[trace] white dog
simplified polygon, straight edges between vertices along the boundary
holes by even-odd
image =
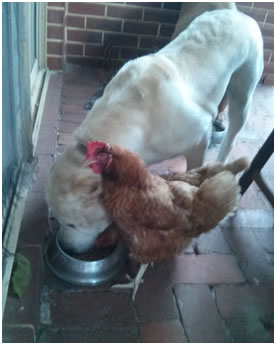
[[[48,202],[53,212],[62,225],[61,240],[64,245],[80,252],[88,249],[94,242],[98,234],[102,232],[111,221],[108,217],[101,202],[101,182],[99,176],[94,175],[91,169],[82,167],[85,157],[85,150],[88,140],[103,140],[113,144],[119,144],[140,154],[147,164],[155,163],[185,153],[189,169],[201,165],[211,136],[213,122],[218,112],[218,107],[227,91],[229,102],[229,126],[220,148],[218,160],[223,161],[227,158],[236,135],[246,122],[255,89],[263,71],[263,43],[260,29],[254,20],[238,11],[225,9],[205,13],[196,18],[178,37],[157,53],[138,58],[125,64],[107,86],[102,97],[98,100],[86,118],[75,132],[77,144],[56,161],[51,169],[48,192]]]

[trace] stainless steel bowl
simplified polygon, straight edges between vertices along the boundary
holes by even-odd
[[[126,250],[122,242],[120,241],[111,254],[105,258],[95,261],[86,261],[74,258],[65,252],[61,247],[58,240],[58,235],[54,235],[49,240],[46,245],[44,253],[45,262],[50,270],[61,279],[72,284],[93,286],[108,282],[122,270],[126,262]]]
[[[213,130],[211,140],[211,144],[220,144],[224,136],[226,130],[223,124],[220,122],[216,120],[215,121],[213,125]]]

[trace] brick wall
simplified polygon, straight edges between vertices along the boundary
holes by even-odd
[[[156,51],[169,42],[177,20],[181,3],[166,2],[162,3],[144,3],[126,2],[122,3],[86,2],[56,3],[50,2],[48,6],[48,34],[47,45],[48,49],[47,56],[48,65],[50,69],[60,70],[65,63],[85,64],[98,67],[107,66],[110,62],[112,67],[117,68],[130,59]],[[259,24],[263,34],[264,42],[265,69],[262,80],[266,83],[273,84],[274,62],[274,2],[260,2],[254,3],[238,2],[238,8],[243,12],[253,17]]]

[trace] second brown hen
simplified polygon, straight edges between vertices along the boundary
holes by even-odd
[[[124,240],[130,252],[130,256],[137,262],[142,264],[134,281],[119,287],[133,287],[133,300],[143,274],[150,262],[165,259],[176,254],[188,245],[193,238],[212,229],[235,208],[240,194],[240,188],[234,175],[248,167],[248,161],[243,158],[226,165],[218,163],[189,171],[185,173],[174,173],[162,178],[151,174],[140,157],[136,154],[116,145],[111,146],[104,142],[95,141],[88,144],[87,156],[88,164],[95,173],[102,174],[103,182],[105,207],[117,225],[121,236]]]

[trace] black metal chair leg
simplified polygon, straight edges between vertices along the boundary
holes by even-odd
[[[241,194],[244,194],[254,180],[256,182],[271,204],[274,206],[274,197],[272,192],[263,179],[260,173],[261,170],[268,160],[274,151],[274,129],[267,139],[254,158],[248,170],[244,172],[239,181],[241,188]]]

